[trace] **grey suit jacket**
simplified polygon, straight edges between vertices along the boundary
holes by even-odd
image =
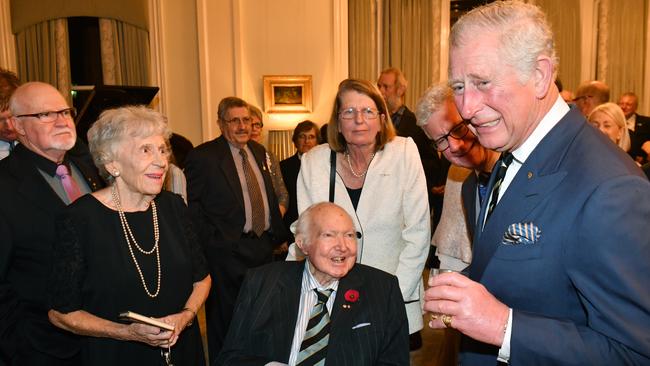
[[[408,327],[402,297],[395,277],[384,272],[361,264],[356,264],[350,272],[340,281],[331,316],[331,330],[326,362],[328,366],[344,365],[357,366],[384,365],[409,365]],[[288,362],[298,313],[304,262],[277,262],[249,271],[238,298],[235,313],[222,351],[214,365],[232,365],[241,366],[264,365],[270,361]],[[359,300],[353,303],[346,302],[344,295],[350,288],[359,291]],[[370,323],[370,325],[352,329],[356,324]],[[343,308],[344,303],[350,307]]]

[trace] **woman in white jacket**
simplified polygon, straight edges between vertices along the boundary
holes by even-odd
[[[367,81],[348,79],[340,83],[328,129],[328,144],[319,145],[303,156],[297,182],[298,210],[299,214],[314,203],[331,200],[330,179],[334,180],[333,201],[345,209],[353,217],[358,233],[358,262],[380,269],[397,276],[404,301],[409,323],[409,334],[416,332],[423,328],[421,304],[422,274],[429,247],[430,235],[430,220],[425,177],[416,145],[411,138],[397,137],[384,101],[376,87]],[[331,176],[331,157],[335,157],[335,174]]]

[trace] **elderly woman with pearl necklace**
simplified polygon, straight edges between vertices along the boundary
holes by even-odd
[[[97,167],[109,183],[109,187],[78,199],[58,221],[60,237],[56,248],[55,271],[52,277],[50,321],[57,326],[80,336],[82,365],[151,364],[202,364],[204,360],[199,329],[194,320],[197,312],[206,299],[211,283],[204,257],[194,235],[181,197],[161,190],[168,168],[168,138],[172,134],[162,114],[141,106],[131,106],[105,111],[88,132],[90,150]],[[137,322],[125,322],[118,317],[123,311],[132,311],[173,326],[172,331]]]

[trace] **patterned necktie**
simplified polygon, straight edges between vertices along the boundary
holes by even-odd
[[[67,166],[63,164],[59,164],[57,167],[56,172],[57,177],[61,180],[64,189],[71,203],[78,199],[81,195],[80,189],[72,177],[69,170]]]
[[[242,158],[242,164],[250,200],[251,202],[251,218],[252,230],[258,237],[264,232],[265,225],[264,208],[264,204],[262,195],[258,181],[249,162],[247,152],[241,148],[239,152]]]
[[[318,299],[316,304],[310,313],[310,317],[297,359],[296,366],[303,366],[324,365],[327,352],[327,347],[329,339],[330,321],[327,309],[326,304],[333,290],[328,289],[321,292],[314,288]]]
[[[497,204],[499,195],[499,191],[507,170],[513,159],[513,155],[508,152],[502,154],[500,161],[500,164],[492,191],[491,195],[491,199],[487,210],[486,219],[486,223]]]

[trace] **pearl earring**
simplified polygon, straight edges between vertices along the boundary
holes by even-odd
[[[120,176],[120,172],[116,170],[115,170],[112,175],[114,176],[112,177],[118,177]]]

